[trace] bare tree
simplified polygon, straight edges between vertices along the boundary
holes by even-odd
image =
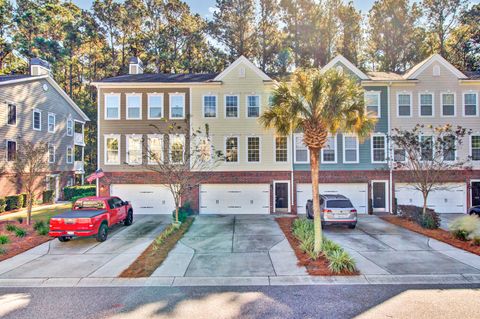
[[[31,214],[33,203],[42,187],[49,170],[48,157],[48,144],[44,142],[36,143],[20,141],[18,145],[16,154],[13,162],[11,179],[17,186],[17,187],[25,192],[27,196],[27,224],[31,224]]]
[[[421,192],[423,197],[423,214],[425,214],[427,209],[427,200],[431,191],[449,189],[445,182],[453,170],[465,169],[468,168],[469,157],[462,159],[457,157],[456,151],[462,143],[465,136],[471,132],[460,126],[454,127],[449,124],[437,127],[421,125],[417,124],[413,129],[409,130],[394,129],[390,137],[394,147],[394,151],[393,166],[395,170],[402,170],[408,179],[408,183],[415,189]]]

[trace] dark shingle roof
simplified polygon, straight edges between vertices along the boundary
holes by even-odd
[[[27,78],[31,76],[29,75],[18,74],[16,75],[0,75],[0,82],[3,82],[16,80],[24,78]]]
[[[470,79],[480,79],[480,71],[465,71],[464,74]]]
[[[179,74],[161,73],[159,74],[141,74],[123,75],[104,79],[99,82],[106,83],[116,83],[139,82],[166,83],[177,83],[200,82],[205,82],[212,81],[219,73],[208,73],[186,74]]]

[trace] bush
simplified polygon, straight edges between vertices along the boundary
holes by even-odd
[[[439,228],[440,224],[440,219],[438,215],[433,209],[427,208],[425,215],[423,213],[423,207],[419,207],[411,205],[398,205],[398,212],[402,218],[405,218],[416,223],[422,227],[428,229],[435,229]]]
[[[1,213],[5,212],[6,208],[6,202],[5,198],[0,198],[0,213]]]
[[[181,223],[185,222],[188,217],[193,213],[190,202],[186,202],[184,205],[179,208],[178,218]],[[176,213],[173,209],[172,216],[174,222],[176,221],[175,214]]]
[[[27,207],[27,195],[26,193],[23,193],[19,195],[22,196],[22,206],[23,208]]]
[[[74,203],[79,199],[83,198],[85,196],[76,196],[74,197],[73,197],[69,200],[73,203]]]
[[[5,248],[1,247],[0,248],[0,255],[6,254],[7,252],[7,250]]]
[[[47,190],[43,191],[42,199],[43,203],[53,203],[54,201],[54,191],[52,190]]]
[[[14,232],[16,237],[18,237],[22,238],[26,236],[27,235],[27,231],[25,229],[18,227],[17,227]]]
[[[340,273],[344,271],[347,272],[352,272],[356,271],[356,267],[354,259],[345,251],[342,249],[338,250],[334,250],[327,255],[326,256],[329,261],[329,268],[332,272],[336,273]]]
[[[44,221],[42,220],[38,220],[40,221],[36,221],[33,226],[34,230],[38,230],[38,229],[46,227],[46,225]]]
[[[0,235],[0,245],[8,244],[10,241],[8,236],[6,235]]]
[[[6,225],[6,230],[12,232],[14,232],[17,228],[17,226],[13,224],[10,223]]]
[[[64,200],[73,201],[74,196],[75,197],[80,198],[91,196],[95,196],[96,194],[96,186],[94,185],[86,185],[82,186],[69,186],[64,188],[63,190],[64,196]]]
[[[466,241],[477,232],[480,228],[480,218],[474,215],[463,216],[456,219],[451,222],[449,226],[450,231],[454,237],[461,240]]]
[[[23,204],[23,196],[21,195],[11,195],[13,196],[8,196],[5,198],[6,202],[6,210],[9,211],[17,209],[22,208]]]
[[[38,234],[43,236],[48,234],[49,230],[49,227],[47,223],[46,223],[42,220],[35,222],[33,227],[37,232]]]
[[[38,235],[45,236],[49,233],[49,227],[45,226],[44,227],[37,229],[37,231]]]

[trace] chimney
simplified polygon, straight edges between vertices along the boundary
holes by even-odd
[[[143,64],[141,60],[137,57],[131,57],[129,63],[129,74],[143,74]]]
[[[32,58],[30,61],[30,74],[33,76],[50,75],[51,77],[51,67],[49,63],[39,58]]]

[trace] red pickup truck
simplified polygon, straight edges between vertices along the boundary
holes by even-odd
[[[107,239],[108,231],[109,227],[122,222],[126,226],[132,225],[133,220],[133,210],[131,204],[116,197],[85,197],[77,200],[73,205],[73,210],[57,215],[50,219],[50,227],[49,236],[56,237],[62,242],[68,241],[74,237],[96,236],[97,241],[102,242]]]

